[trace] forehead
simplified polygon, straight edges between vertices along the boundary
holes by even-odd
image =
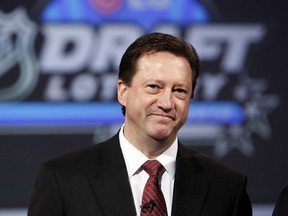
[[[171,53],[167,52],[157,52],[155,53],[145,54],[138,59],[136,66],[136,75],[149,76],[157,77],[158,76],[171,76],[176,79],[176,78],[181,79],[188,79],[188,81],[192,80],[192,70],[190,66],[189,62],[186,58],[179,56],[177,56]]]

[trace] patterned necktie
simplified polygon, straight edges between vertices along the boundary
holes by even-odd
[[[158,174],[161,169],[163,166],[156,160],[149,160],[143,164],[142,167],[149,175],[150,176],[146,184],[143,192],[141,210],[141,216],[167,216],[167,211],[164,197],[158,183]]]

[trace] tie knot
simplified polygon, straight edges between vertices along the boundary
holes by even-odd
[[[157,176],[161,168],[163,167],[161,163],[156,160],[149,160],[145,162],[142,166],[143,169],[151,176]]]

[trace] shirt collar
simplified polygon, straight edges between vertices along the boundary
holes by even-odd
[[[123,124],[122,126],[119,133],[120,146],[123,154],[127,169],[129,178],[130,178],[138,172],[140,167],[148,160],[150,160],[144,154],[135,147],[125,138],[123,130],[124,126]],[[178,139],[176,138],[175,140],[169,148],[164,152],[156,158],[163,166],[167,172],[171,179],[174,179],[175,174],[175,170],[176,158],[178,147]]]

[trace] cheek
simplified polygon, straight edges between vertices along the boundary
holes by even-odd
[[[154,104],[152,99],[149,97],[143,97],[141,98],[137,98],[137,105],[141,111],[146,113],[150,111],[148,110],[150,110],[153,109],[151,110],[155,109],[153,105]]]
[[[181,119],[181,121],[186,121],[189,111],[189,102],[187,103],[186,101],[185,103],[181,103],[178,105],[177,112],[179,116]]]
[[[129,103],[127,104],[127,108],[129,105],[131,112],[132,112],[137,115],[137,114],[145,112],[149,106],[149,97],[146,96],[146,97],[142,94],[132,94],[134,95],[129,95],[128,98]]]

